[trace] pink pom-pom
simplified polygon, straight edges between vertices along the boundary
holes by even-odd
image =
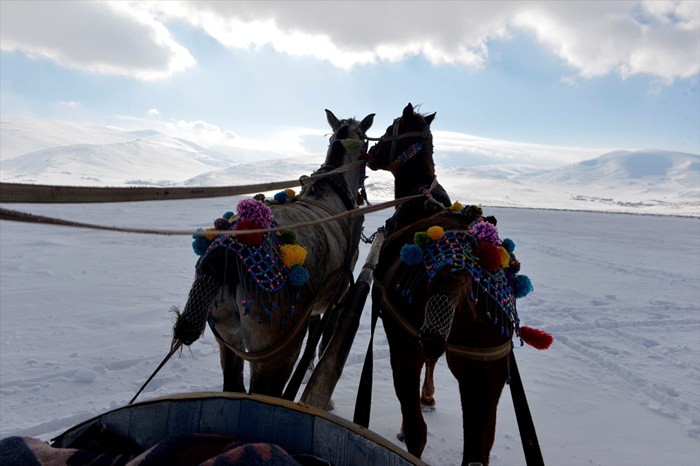
[[[272,224],[273,216],[269,207],[264,204],[264,203],[254,199],[246,199],[239,202],[237,208],[237,212],[241,219],[252,222],[259,226],[259,228],[268,228]]]
[[[473,225],[469,230],[470,234],[479,240],[484,241],[493,245],[497,246],[501,246],[501,240],[499,239],[497,227],[491,223],[482,220]]]
[[[554,339],[552,335],[545,332],[541,330],[532,328],[530,327],[524,326],[520,328],[520,336],[524,342],[530,345],[539,350],[544,350],[549,348],[552,343]]]

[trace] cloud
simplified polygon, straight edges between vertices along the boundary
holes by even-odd
[[[59,103],[60,105],[72,108],[74,108],[82,106],[83,105],[79,102],[71,101],[59,101]]]
[[[489,42],[495,39],[509,39],[516,31],[528,33],[586,78],[615,73],[625,78],[637,74],[651,75],[667,82],[696,75],[700,70],[700,2],[448,2],[442,1],[420,2],[225,2],[199,1],[150,3],[148,9],[164,16],[196,27],[228,47],[253,49],[266,46],[293,56],[310,56],[329,61],[339,67],[348,69],[359,64],[401,60],[410,56],[423,55],[433,64],[452,63],[481,68],[489,63]]]
[[[146,10],[134,8],[130,4],[121,2],[55,2],[15,1],[2,3],[2,14],[0,18],[0,48],[6,52],[22,52],[33,58],[47,58],[67,67],[98,73],[127,76],[142,80],[162,79],[194,65],[195,60],[187,49],[177,43],[163,24],[157,21]]]
[[[146,113],[150,115],[160,115],[160,113],[157,108],[152,108],[148,110],[147,111]]]

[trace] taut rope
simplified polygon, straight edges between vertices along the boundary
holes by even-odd
[[[284,181],[235,186],[205,187],[104,187],[64,186],[12,183],[0,182],[0,203],[91,203],[124,202],[222,197],[229,196],[251,194],[285,188],[298,185],[303,186],[330,175],[337,174],[352,170],[366,163],[363,159],[344,165],[328,172],[310,176],[303,176],[297,179]]]
[[[15,210],[0,208],[0,220],[54,225],[81,228],[129,233],[135,233],[155,235],[178,236],[205,235],[203,231],[198,232],[190,230],[164,230],[120,227],[78,222],[49,217],[41,216]],[[351,217],[381,210],[398,205],[410,200],[425,196],[425,194],[417,194],[370,206],[347,211],[321,219],[283,226],[265,229],[237,230],[215,230],[206,231],[206,235],[227,236],[235,236],[256,233],[265,233],[306,227],[339,220],[346,217]]]

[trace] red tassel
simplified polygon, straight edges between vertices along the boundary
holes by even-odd
[[[524,342],[532,346],[537,349],[542,350],[548,349],[552,343],[554,339],[552,335],[545,332],[541,330],[525,326],[520,327],[520,336]]]

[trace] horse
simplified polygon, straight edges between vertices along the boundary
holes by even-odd
[[[394,175],[396,199],[421,193],[425,196],[402,203],[387,222],[387,237],[380,251],[372,293],[373,312],[381,316],[389,345],[395,391],[401,407],[404,439],[409,452],[420,458],[427,441],[427,429],[421,409],[421,397],[426,405],[432,401],[432,370],[437,359],[445,352],[450,371],[458,381],[463,415],[463,464],[475,462],[487,465],[495,434],[497,404],[509,373],[508,360],[512,345],[513,322],[483,289],[474,273],[481,273],[481,261],[474,258],[475,240],[468,232],[474,221],[484,222],[476,208],[456,212],[445,189],[436,180],[430,125],[437,114],[424,115],[417,113],[410,102],[369,152],[369,169],[390,171]],[[421,369],[427,362],[428,381],[420,392]],[[431,251],[443,261],[436,264],[423,257]],[[449,256],[439,256],[444,247],[451,247]],[[501,319],[494,324],[494,317]]]
[[[311,226],[274,233],[220,236],[204,247],[196,267],[197,272],[183,312],[179,313],[173,328],[173,344],[190,345],[200,337],[208,323],[219,345],[224,391],[245,392],[243,377],[243,363],[246,359],[250,364],[249,392],[280,397],[290,376],[311,317],[322,313],[344,296],[352,279],[352,269],[357,259],[363,219],[359,216],[323,222],[327,217],[357,208],[358,192],[365,182],[364,164],[356,163],[346,171],[325,176],[305,183],[300,195],[282,190],[266,207],[260,194],[253,200],[241,201],[238,205],[238,217],[229,212],[215,222],[215,230],[278,227],[306,222],[317,222]],[[363,160],[366,143],[366,132],[372,125],[374,113],[359,121],[353,118],[339,120],[331,111],[326,110],[327,120],[333,131],[324,164],[311,177]]]

